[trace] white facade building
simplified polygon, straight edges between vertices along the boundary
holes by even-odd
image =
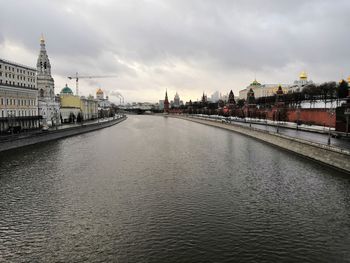
[[[45,45],[45,41],[43,37],[41,37],[40,44],[40,50],[37,62],[37,84],[39,99],[39,115],[43,116],[43,121],[44,125],[51,125],[60,123],[60,107],[59,102],[55,102],[54,84],[54,80],[51,75],[51,65],[47,53]]]
[[[104,109],[109,109],[111,106],[111,104],[109,100],[108,99],[108,95],[105,99],[104,96],[104,94],[102,90],[100,89],[98,89],[96,93],[96,98],[98,101],[98,107]]]
[[[0,132],[15,131],[26,129],[39,128],[38,103],[38,91],[36,85],[36,69],[5,60],[0,59]]]
[[[291,86],[289,91],[292,92],[301,92],[304,87],[311,84],[315,84],[314,83],[312,80],[308,80],[308,77],[306,72],[304,71],[300,73],[299,80],[295,80],[293,85]]]
[[[239,99],[247,99],[247,94],[250,89],[252,89],[254,93],[255,98],[271,96],[275,95],[280,85],[284,93],[287,93],[291,85],[289,84],[261,84],[255,79],[251,84],[244,89],[239,91]]]

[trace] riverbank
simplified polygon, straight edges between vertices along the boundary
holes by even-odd
[[[81,126],[76,126],[54,130],[45,131],[28,135],[28,136],[4,140],[0,142],[0,152],[22,147],[39,143],[60,139],[93,131],[109,127],[119,123],[127,119],[124,115],[123,117],[108,121],[79,125]]]
[[[350,152],[346,150],[335,147],[308,141],[279,134],[274,132],[264,131],[258,129],[241,126],[237,124],[220,123],[215,121],[193,118],[177,115],[169,115],[168,117],[177,118],[224,129],[233,131],[258,140],[262,141],[305,157],[350,174]]]

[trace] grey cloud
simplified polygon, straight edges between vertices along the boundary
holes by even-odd
[[[82,1],[78,0],[42,1],[38,0],[24,1],[15,0],[4,4],[3,13],[0,18],[0,42],[7,38],[21,43],[31,50],[38,51],[38,39],[42,31],[47,35],[48,51],[51,58],[57,63],[52,65],[59,75],[65,75],[78,71],[87,74],[110,74],[117,73],[120,77],[119,81],[124,89],[143,91],[140,84],[144,80],[145,86],[154,84],[159,87],[185,85],[189,83],[201,90],[206,89],[205,82],[213,83],[216,75],[224,73],[238,75],[243,71],[263,75],[267,72],[277,72],[294,64],[308,67],[299,70],[315,70],[314,75],[331,79],[339,70],[350,68],[348,43],[350,39],[348,35],[350,2],[345,0],[334,1],[328,0],[292,1],[262,0],[166,0],[136,0],[100,1],[94,0]],[[192,75],[177,70],[178,63],[185,64],[190,69],[201,72],[200,76],[209,79],[196,82]],[[329,69],[329,76],[324,75],[325,68]],[[241,85],[239,80],[231,85]],[[217,85],[224,86],[224,82]]]

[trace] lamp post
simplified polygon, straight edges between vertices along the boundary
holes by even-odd
[[[297,114],[297,125],[296,129],[298,130],[299,129],[299,125],[300,113],[300,107],[299,105],[296,112]]]
[[[331,118],[334,114],[334,109],[332,108],[330,108],[328,112],[329,116],[329,126],[328,139],[327,144],[330,145],[331,143]]]
[[[279,109],[277,108],[276,114],[277,112],[276,116],[277,114],[276,118],[277,120],[276,124],[277,122],[276,128],[276,132],[279,133]]]
[[[348,136],[349,128],[349,122],[350,108],[347,108],[344,113],[346,117],[346,136]]]
[[[249,108],[248,107],[248,112],[249,124],[250,129],[251,127],[251,114]]]

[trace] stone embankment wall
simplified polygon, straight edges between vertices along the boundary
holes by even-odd
[[[240,133],[247,136],[266,142],[270,144],[295,153],[345,172],[350,173],[350,152],[342,149],[326,145],[311,142],[275,133],[262,131],[257,129],[240,126],[236,124],[228,124],[219,122],[186,117],[178,116],[172,116],[179,118],[203,124],[225,129]]]
[[[35,144],[59,139],[76,135],[93,131],[112,126],[125,120],[127,118],[125,117],[119,119],[106,122],[103,122],[86,125],[75,127],[70,128],[51,131],[43,132],[38,134],[34,134],[28,137],[5,141],[0,142],[0,152],[8,150],[26,146]]]

